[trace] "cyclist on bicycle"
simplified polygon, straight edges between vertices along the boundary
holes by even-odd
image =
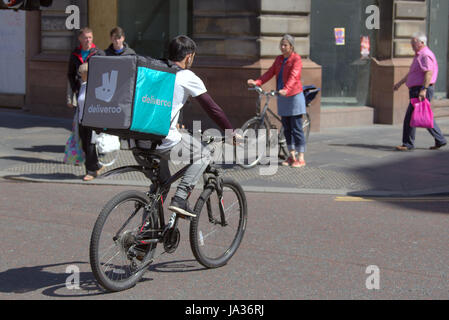
[[[160,169],[160,183],[165,182],[170,176],[168,164],[172,154],[177,157],[178,151],[185,150],[189,150],[191,165],[185,173],[178,186],[175,194],[168,209],[184,217],[196,217],[189,205],[187,200],[191,191],[197,183],[211,161],[211,156],[207,148],[203,148],[202,143],[186,132],[179,132],[177,126],[181,109],[184,105],[190,96],[194,97],[212,120],[223,130],[233,130],[232,125],[223,111],[214,101],[208,93],[203,81],[193,72],[190,69],[193,63],[197,47],[194,41],[187,36],[181,35],[173,39],[169,45],[169,55],[168,59],[183,70],[177,72],[175,83],[171,127],[167,136],[155,150],[161,158]],[[151,141],[138,141],[137,146],[143,148],[151,147]]]

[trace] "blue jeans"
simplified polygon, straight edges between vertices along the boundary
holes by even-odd
[[[410,126],[410,122],[413,112],[414,108],[412,104],[410,103],[407,110],[404,121],[403,130],[403,145],[410,149],[414,149],[414,144],[416,133],[416,128]],[[434,137],[436,145],[443,145],[447,142],[440,129],[434,119],[434,128],[427,129],[430,134]],[[414,98],[418,98],[421,87],[413,87],[409,89],[409,93],[410,99]],[[431,102],[434,94],[434,88],[432,85],[427,91],[427,99]]]
[[[303,116],[301,115],[294,116],[282,117],[282,124],[284,129],[284,133],[289,151],[295,151],[301,153],[306,152],[306,142],[304,133],[303,128]]]

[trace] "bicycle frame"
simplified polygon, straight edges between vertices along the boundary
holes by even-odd
[[[105,178],[129,172],[137,171],[142,173],[152,181],[153,191],[149,190],[148,195],[152,197],[151,206],[148,210],[151,211],[155,210],[157,205],[162,204],[161,209],[159,212],[159,224],[162,234],[159,240],[162,239],[168,228],[165,222],[163,207],[163,203],[165,200],[163,197],[164,193],[168,193],[172,184],[181,178],[192,164],[186,165],[174,174],[165,182],[161,184],[158,178],[160,169],[159,164],[161,160],[158,155],[150,153],[147,154],[143,151],[138,150],[135,154],[140,156],[145,155],[148,157],[148,167],[143,165],[123,166],[109,171],[101,175],[100,178]],[[209,165],[203,174],[204,188],[212,187],[216,190],[219,198],[221,223],[212,218],[212,211],[210,203],[209,199],[207,205],[209,219],[212,223],[219,224],[223,226],[227,225],[222,201],[223,199],[222,180],[217,169]],[[176,228],[178,220],[177,216],[174,225],[169,228]],[[131,219],[133,215],[129,218]]]
[[[269,107],[270,96],[274,96],[275,92],[265,93],[260,93],[258,90],[259,95],[258,100],[256,113],[261,119],[261,124],[264,122],[267,112],[274,116],[278,121],[282,121],[281,120]],[[264,95],[266,97],[266,101],[264,106],[261,111],[262,96],[263,97]],[[271,126],[271,123],[267,117],[268,124]],[[270,128],[266,128],[269,129],[271,129]]]

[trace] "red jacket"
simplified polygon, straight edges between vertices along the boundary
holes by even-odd
[[[290,56],[284,66],[283,77],[284,87],[283,89],[287,90],[287,96],[293,96],[298,94],[303,91],[303,87],[301,81],[302,63],[301,56],[294,52]],[[270,69],[258,79],[256,80],[256,84],[260,86],[267,82],[274,76],[278,77],[281,69],[284,58],[284,56],[280,54],[276,59]]]
[[[81,77],[78,71],[79,66],[90,59],[91,56],[96,55],[104,55],[104,51],[98,50],[94,43],[92,45],[89,55],[86,59],[86,61],[83,61],[81,53],[81,45],[74,50],[70,56],[69,62],[69,66],[67,75],[73,92],[78,94],[81,84]]]

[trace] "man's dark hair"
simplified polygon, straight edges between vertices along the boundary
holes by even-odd
[[[182,61],[188,54],[195,53],[197,47],[194,41],[190,38],[184,35],[182,35],[175,37],[169,44],[169,46],[168,51],[169,55],[168,59],[172,61],[177,62]]]
[[[116,27],[114,28],[110,31],[110,35],[111,37],[114,36],[118,38],[125,37],[125,33],[123,29],[120,27]]]

